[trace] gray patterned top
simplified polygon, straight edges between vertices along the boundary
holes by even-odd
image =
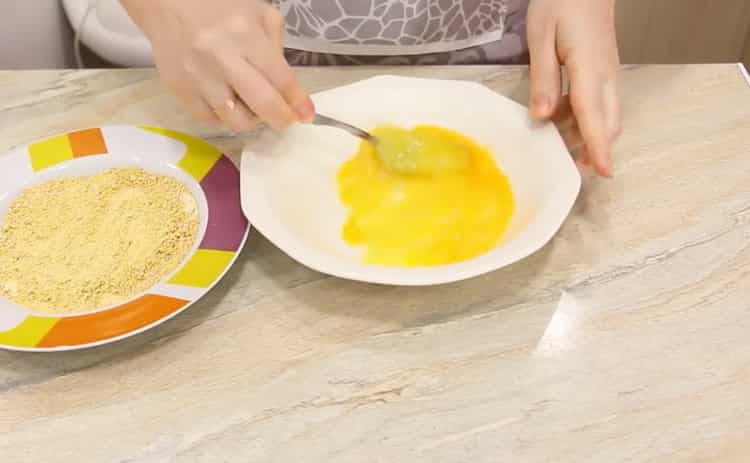
[[[528,0],[271,0],[280,10],[286,21],[286,56],[293,65],[349,64],[436,64],[522,62],[526,56],[525,20]]]

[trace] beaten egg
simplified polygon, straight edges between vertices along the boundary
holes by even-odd
[[[433,266],[454,263],[476,257],[492,249],[506,230],[514,211],[514,200],[509,180],[498,167],[490,153],[470,138],[452,130],[435,126],[422,125],[409,130],[388,126],[378,127],[371,132],[378,140],[376,145],[363,141],[357,153],[342,166],[337,175],[339,197],[349,211],[341,234],[349,245],[365,247],[364,262],[370,264],[403,267]]]

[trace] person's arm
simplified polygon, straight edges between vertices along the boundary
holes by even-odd
[[[151,42],[156,65],[163,80],[196,115],[209,122],[223,123],[235,132],[251,130],[259,118],[269,123],[273,128],[282,129],[294,122],[311,120],[315,114],[312,102],[283,57],[283,18],[274,7],[261,0],[121,0],[122,5]]]
[[[531,0],[527,21],[530,58],[530,107],[532,115],[541,119],[552,119],[559,123],[563,136],[570,147],[581,145],[576,155],[580,165],[593,167],[601,176],[610,176],[612,172],[611,149],[621,130],[621,116],[617,85],[619,62],[614,19],[615,0]],[[561,90],[561,66],[565,64],[570,84],[569,95],[563,97]]]

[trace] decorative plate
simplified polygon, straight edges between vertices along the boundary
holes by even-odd
[[[63,351],[101,345],[126,338],[151,328],[180,313],[207,293],[221,278],[234,262],[248,235],[249,225],[241,209],[239,171],[232,161],[213,146],[190,135],[155,127],[107,126],[76,131],[51,137],[16,149],[0,157],[0,223],[13,200],[24,188],[56,178],[89,175],[116,167],[140,167],[152,173],[172,176],[187,186],[193,194],[198,205],[200,220],[197,241],[179,268],[156,286],[124,303],[91,311],[67,315],[38,314],[0,297],[0,348],[27,351]]]

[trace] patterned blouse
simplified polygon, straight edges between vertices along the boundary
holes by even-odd
[[[502,64],[527,63],[526,16],[529,0],[271,0],[286,19],[286,57],[292,65],[399,64]]]

